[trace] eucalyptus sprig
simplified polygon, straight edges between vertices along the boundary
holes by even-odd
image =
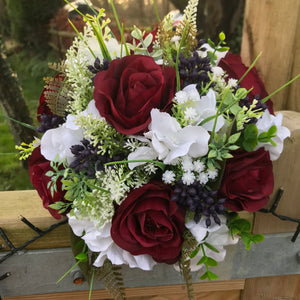
[[[207,248],[214,252],[219,253],[219,252],[220,251],[210,244],[206,242],[203,243],[198,245],[192,252],[190,256],[191,259],[195,257],[199,252],[201,250],[203,256],[202,257],[197,263],[197,265],[201,265],[202,263],[205,267],[206,271],[200,278],[202,280],[208,279],[209,280],[217,280],[219,277],[214,273],[209,270],[209,267],[214,267],[218,265],[217,261],[211,257],[207,256],[205,249],[206,248]]]
[[[220,136],[216,133],[214,137],[214,142],[209,144],[209,151],[207,157],[208,158],[204,157],[202,160],[208,167],[211,170],[215,168],[220,169],[221,167],[218,161],[222,161],[233,157],[230,153],[230,151],[233,151],[239,149],[239,146],[237,145],[236,144],[240,137],[241,133],[239,132],[232,135],[231,135],[228,139],[226,134],[223,134],[222,137]]]
[[[264,240],[264,236],[261,234],[252,234],[251,231],[251,224],[248,220],[240,218],[238,214],[233,212],[229,214],[229,219],[227,225],[229,229],[232,236],[236,235],[240,236],[241,239],[245,245],[246,249],[250,251],[251,244],[254,243],[262,242]]]

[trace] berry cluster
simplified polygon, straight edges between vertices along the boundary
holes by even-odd
[[[116,155],[111,158],[107,153],[103,155],[98,154],[98,147],[93,146],[86,138],[81,141],[82,144],[76,145],[71,146],[71,151],[75,158],[73,162],[70,164],[70,168],[74,168],[74,171],[78,173],[82,171],[86,172],[87,176],[94,177],[96,171],[104,171],[104,164],[113,161],[119,161],[125,158],[120,156]]]
[[[103,63],[101,65],[100,59],[97,57],[94,63],[94,65],[89,65],[88,68],[91,73],[96,74],[101,71],[107,70],[109,67],[109,65],[110,63],[108,58],[103,59]]]
[[[183,80],[182,87],[184,87],[190,84],[197,84],[197,88],[200,89],[203,84],[204,86],[210,82],[210,79],[208,73],[211,73],[210,59],[207,57],[200,57],[197,51],[193,51],[193,56],[189,58],[185,58],[181,53],[179,57],[179,65],[178,65],[180,77]]]
[[[198,181],[190,185],[185,185],[180,179],[175,185],[174,191],[171,197],[171,200],[177,202],[177,204],[184,207],[184,208],[194,212],[194,220],[197,224],[202,216],[206,216],[206,225],[208,228],[211,224],[211,216],[218,225],[222,224],[217,214],[224,214],[226,210],[223,204],[226,199],[222,198],[217,200],[217,191],[205,191],[202,186]]]
[[[40,126],[35,130],[40,133],[44,133],[48,130],[53,128],[57,128],[59,125],[64,123],[65,121],[64,117],[59,116],[54,114],[52,115],[42,114],[40,117]]]

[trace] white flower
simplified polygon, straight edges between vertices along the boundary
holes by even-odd
[[[190,185],[194,183],[195,179],[195,174],[194,176],[193,172],[188,171],[188,172],[183,173],[182,180],[185,185]]]
[[[202,184],[206,184],[209,180],[208,174],[204,172],[201,172],[198,176],[197,178],[201,185]]]
[[[207,55],[207,51],[215,52],[214,51],[214,49],[213,49],[209,46],[210,45],[206,43],[202,45],[201,48],[205,48],[206,50],[204,51],[198,50],[198,52],[201,57],[206,57]],[[222,52],[216,51],[215,53],[217,57],[216,64],[217,66],[220,61],[220,60],[226,56],[228,51],[224,52]]]
[[[188,96],[186,92],[182,91],[178,91],[175,95],[175,101],[179,104],[183,104],[188,101]]]
[[[66,159],[69,164],[75,159],[70,149],[71,145],[81,144],[81,140],[84,138],[83,131],[75,122],[76,121],[76,117],[72,115],[67,115],[67,121],[63,125],[57,128],[51,129],[46,131],[41,140],[41,153],[47,160],[52,161],[57,157],[59,161]]]
[[[213,169],[213,170],[208,169],[207,172],[208,177],[213,180],[214,179],[218,176],[218,170],[217,169]]]
[[[217,77],[222,77],[225,73],[225,72],[222,68],[217,66],[213,66],[211,69],[213,73],[214,76]]]
[[[175,173],[173,172],[174,171],[168,170],[164,172],[162,176],[162,179],[164,183],[169,184],[173,183],[175,179]]]
[[[191,157],[187,156],[184,156],[182,159],[182,167],[184,171],[189,171],[193,170],[194,166],[193,162]]]
[[[199,243],[207,242],[219,250],[219,254],[213,251],[204,246],[206,255],[214,259],[219,262],[224,260],[226,254],[226,250],[222,247],[232,244],[236,244],[239,240],[236,236],[233,239],[228,228],[226,225],[226,219],[223,215],[218,215],[221,222],[221,225],[216,224],[214,220],[212,220],[212,224],[207,228],[205,223],[206,217],[201,218],[200,222],[196,223],[193,220],[186,223],[185,225],[190,231],[194,236]],[[198,261],[202,258],[203,254],[200,250],[197,255],[191,260],[191,270],[196,271],[200,269],[203,265],[197,265]]]
[[[197,116],[193,118],[194,123],[193,121],[192,125],[199,125],[202,121],[211,116],[215,116],[217,112],[216,103],[216,97],[214,92],[211,88],[205,96],[200,97],[195,84],[192,84],[187,86],[182,90],[189,95],[189,99],[193,98],[193,102],[189,104],[189,107],[195,109]],[[215,119],[212,119],[201,126],[207,130],[212,132],[215,120]],[[217,120],[216,129],[215,127],[216,132],[220,130],[223,126],[225,122],[224,118],[220,115]]]
[[[128,161],[139,160],[153,160],[157,158],[157,154],[152,147],[144,146],[137,148],[136,150],[128,155]],[[147,162],[129,162],[128,165],[131,170],[138,166],[145,164]]]
[[[147,255],[141,255],[135,256],[131,255],[128,251],[122,249],[114,243],[111,237],[110,233],[111,223],[108,223],[101,228],[96,228],[95,223],[91,221],[87,220],[81,220],[77,217],[68,215],[69,220],[69,224],[73,231],[75,235],[82,236],[82,238],[85,242],[90,250],[94,252],[100,252],[100,253],[94,263],[94,266],[101,267],[107,258],[115,265],[127,264],[132,268],[139,268],[143,270],[151,270],[156,263],[151,256]]]
[[[79,48],[78,50],[78,54],[79,58],[81,56],[86,58],[88,64],[93,65],[95,60],[95,58],[92,54],[89,48],[93,51],[94,55],[100,59],[101,63],[103,62],[103,57],[102,52],[97,39],[95,36],[91,36],[87,40],[88,47],[85,43],[81,43]],[[111,57],[113,59],[120,57],[121,51],[121,46],[116,39],[112,38],[107,41],[104,41],[104,42]]]
[[[158,158],[166,164],[171,163],[174,159],[188,155],[195,158],[197,157],[201,157],[207,154],[208,150],[208,143],[210,136],[206,130],[199,126],[189,126],[182,128],[176,119],[172,117],[167,113],[161,112],[157,109],[152,109],[151,116],[152,121],[149,127],[151,130],[144,135],[151,140],[152,147],[156,151]]]
[[[196,119],[197,115],[197,114],[196,110],[192,107],[187,107],[184,112],[185,116],[183,117],[187,120],[195,121],[194,120]]]
[[[275,136],[272,140],[278,145],[274,146],[269,143],[261,143],[259,142],[256,148],[257,149],[263,146],[266,151],[269,151],[271,161],[272,160],[273,161],[278,159],[280,155],[283,150],[283,147],[284,139],[290,136],[290,132],[288,128],[283,126],[282,125],[282,121],[283,117],[281,113],[279,113],[275,116],[270,114],[268,110],[265,110],[260,119],[257,121],[256,125],[258,129],[258,134],[262,133],[263,132],[268,131],[269,128],[274,125],[277,127],[276,138]]]
[[[238,80],[237,79],[229,78],[227,85],[231,88],[235,88],[237,85]]]
[[[95,101],[93,98],[89,103],[87,109],[86,108],[83,112],[82,110],[82,114],[86,116],[88,115],[92,115],[93,118],[102,119],[103,119],[100,114],[98,110],[95,105]]]
[[[195,172],[200,173],[203,171],[204,171],[205,167],[204,163],[198,160],[197,160],[193,162],[194,167],[193,168]]]

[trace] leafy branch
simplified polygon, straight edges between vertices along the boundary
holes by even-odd
[[[250,250],[251,244],[254,243],[262,242],[264,240],[264,236],[261,234],[252,234],[251,231],[251,224],[248,220],[240,218],[237,213],[230,213],[230,219],[229,217],[228,227],[232,235],[238,235],[242,238],[241,239],[245,245],[247,250]]]

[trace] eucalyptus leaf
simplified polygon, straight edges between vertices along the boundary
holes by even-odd
[[[230,136],[227,142],[230,144],[232,144],[236,143],[239,138],[241,134],[239,131],[238,133],[236,133]]]
[[[151,34],[152,33],[148,34],[143,42],[144,42],[144,46],[147,47],[149,47],[151,44],[153,39],[153,35]]]
[[[208,275],[207,273],[209,279],[212,280],[217,280],[219,277],[217,275],[210,271],[207,271]]]
[[[206,264],[209,266],[217,266],[218,264],[216,260],[210,257],[207,257]]]
[[[197,263],[197,265],[204,264],[207,262],[208,258],[207,256],[203,256]]]
[[[215,248],[215,247],[210,244],[206,242],[205,241],[204,245],[211,250],[217,253],[219,253],[219,250]]]

